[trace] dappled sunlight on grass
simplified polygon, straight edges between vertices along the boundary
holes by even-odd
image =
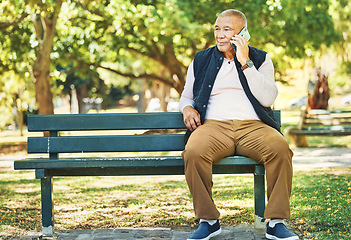
[[[84,181],[79,181],[74,185],[70,185],[69,195],[63,192],[54,196],[63,202],[56,207],[56,220],[63,223],[58,223],[56,227],[64,226],[69,223],[65,219],[69,216],[76,224],[70,224],[70,228],[86,228],[86,226],[93,226],[97,228],[112,227],[118,227],[149,226],[158,225],[158,219],[165,219],[170,220],[178,217],[181,212],[192,211],[192,206],[188,196],[188,191],[184,181],[184,177],[176,177],[182,180],[172,180],[162,177],[139,177],[139,179],[132,177],[105,177],[101,178],[84,178]],[[67,210],[72,203],[76,204],[70,217]],[[84,218],[84,227],[82,224],[80,218]],[[79,216],[73,213],[79,211]],[[103,184],[99,187],[98,181]],[[91,184],[90,185],[90,181],[95,181]],[[176,178],[171,176],[170,178]]]
[[[328,172],[320,171],[306,172],[303,174],[296,174],[295,178],[296,184],[294,185],[292,198],[291,200],[293,224],[309,239],[351,239],[351,221],[349,217],[351,213],[350,205],[351,201],[351,168],[346,168]]]
[[[144,176],[140,177],[80,177],[54,178],[54,202],[55,208],[54,212],[56,229],[70,229],[105,228],[149,226],[172,226],[191,225],[195,224],[192,202],[185,180],[184,176]],[[2,211],[12,206],[17,210],[12,214],[7,214],[3,216],[9,220],[1,222],[2,228],[14,225],[23,228],[16,219],[21,216],[17,214],[30,206],[36,211],[27,213],[31,216],[35,216],[28,226],[24,230],[30,229],[40,231],[40,181],[33,179],[33,172],[16,171],[0,174],[2,189],[8,189],[10,201],[3,201],[1,207]],[[223,224],[231,224],[245,222],[251,222],[253,218],[253,188],[252,176],[215,176],[214,197],[224,217],[222,221]],[[238,187],[238,192],[233,191],[232,187]],[[32,197],[27,194],[34,194]]]
[[[183,176],[144,176],[140,177],[80,177],[54,178],[55,229],[88,229],[128,227],[142,227],[196,225],[192,202],[185,180]],[[351,216],[350,208],[351,200],[351,168],[340,168],[311,171],[295,171],[291,204],[292,218],[287,222],[302,233],[305,239],[351,239],[350,227],[351,223],[347,216]],[[19,236],[30,230],[40,231],[41,227],[40,200],[40,181],[34,178],[34,172],[28,171],[0,172],[0,227],[1,237],[7,235]],[[242,223],[254,223],[253,175],[214,175],[213,196],[221,214],[221,223],[225,225],[232,225]]]

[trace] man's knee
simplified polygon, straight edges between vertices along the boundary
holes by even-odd
[[[271,144],[273,145],[272,148],[273,148],[272,151],[277,152],[275,153],[280,154],[287,157],[292,157],[292,152],[287,141],[284,139],[280,140],[282,141],[276,141],[275,144]]]
[[[210,158],[208,151],[208,147],[204,147],[204,145],[200,144],[194,144],[188,143],[183,152],[182,151],[182,156],[185,162],[187,163],[191,162],[195,162],[195,163],[200,161],[203,160],[211,161]]]
[[[272,160],[274,160],[282,162],[282,164],[285,163],[291,164],[293,153],[290,148],[288,142],[283,138],[281,138],[274,141],[271,141],[271,144],[269,144],[268,155],[267,153],[265,161],[268,162]]]

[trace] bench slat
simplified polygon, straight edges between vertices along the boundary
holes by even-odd
[[[126,176],[149,175],[184,175],[184,166],[173,166],[171,167],[146,167],[110,168],[77,168],[55,169],[46,169],[43,171],[37,170],[35,171],[40,171],[40,175],[36,177],[40,179],[44,177],[67,176]],[[219,165],[213,165],[213,174],[245,174],[252,173],[263,177],[264,173],[264,169],[263,165],[231,165],[227,166]],[[261,169],[262,174],[256,174],[256,170],[257,168]],[[264,195],[263,193],[261,201],[264,202]],[[264,208],[263,206],[261,210],[263,212]],[[263,214],[259,216],[263,216]]]
[[[323,121],[312,121],[304,122],[304,126],[316,126],[320,125],[327,126],[339,126],[350,125],[351,127],[351,121],[347,121],[331,120],[325,120]]]
[[[111,158],[61,158],[58,160],[49,159],[45,158],[39,159],[38,158],[15,161],[14,167],[16,170],[37,169],[54,169],[77,168],[128,168],[132,167],[136,168],[143,167],[173,167],[184,166],[184,162],[181,156],[168,156],[166,157],[133,157]],[[244,165],[261,165],[261,164],[249,158],[241,156],[230,156],[223,159],[214,164],[219,166]]]
[[[177,112],[169,112],[165,113],[120,113],[112,114],[114,113],[106,114],[68,114],[46,115],[28,115],[28,131],[32,132],[35,131],[76,131],[99,130],[128,130],[151,129],[184,129],[186,128],[183,122],[183,117],[181,113]]]
[[[305,131],[309,130],[324,131],[340,131],[351,132],[351,126],[347,127],[343,126],[336,125],[338,126],[333,126],[327,127],[329,126],[312,127],[306,127],[300,130],[307,130]]]
[[[167,151],[180,151],[184,150],[184,134],[168,134],[166,135],[127,135],[105,136],[73,136],[51,137],[28,137],[27,149],[28,153],[73,153],[96,152],[144,152]]]
[[[351,130],[339,131],[341,130],[321,130],[309,129],[301,130],[296,129],[289,131],[289,134],[299,135],[318,136],[324,135],[325,136],[346,136],[351,135]]]

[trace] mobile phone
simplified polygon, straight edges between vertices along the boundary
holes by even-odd
[[[242,29],[239,33],[238,35],[244,36],[248,42],[250,38],[250,35],[247,29],[247,27],[245,27],[243,28]]]
[[[248,31],[247,27],[243,27],[241,31],[240,31],[238,35],[245,37],[248,42],[250,38],[250,35]],[[236,53],[236,48],[235,44],[232,43],[233,48]]]

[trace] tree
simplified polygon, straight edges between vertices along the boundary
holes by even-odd
[[[174,15],[170,8],[168,3],[166,7],[161,3],[156,6],[140,4],[136,5],[127,1],[115,1],[120,4],[97,5],[92,2],[83,6],[78,3],[69,6],[70,9],[79,8],[84,9],[70,15],[69,28],[75,30],[75,34],[63,33],[62,35],[67,34],[65,39],[73,38],[74,41],[63,41],[60,43],[61,51],[78,65],[86,67],[93,67],[107,70],[115,73],[125,78],[155,80],[163,82],[174,88],[180,93],[184,87],[186,67],[190,62],[189,58],[187,64],[183,63],[184,59],[179,60],[178,52],[180,47],[184,48],[181,35],[182,31],[186,31],[186,23],[180,24],[184,19]],[[181,11],[175,11],[175,13],[181,15]],[[167,36],[163,36],[165,31],[167,30]],[[167,28],[170,24],[175,27]],[[124,9],[123,13],[122,15],[120,9]],[[164,30],[160,31],[160,25]],[[85,25],[84,30],[81,25]],[[169,19],[165,18],[170,15]]]
[[[56,29],[56,24],[62,4],[62,0],[40,2],[32,0],[33,1],[5,1],[1,7],[7,11],[8,16],[17,15],[12,13],[19,13],[19,17],[12,19],[8,17],[7,21],[1,21],[0,28],[10,31],[21,29],[30,30],[28,19],[28,16],[31,16],[31,22],[35,31],[35,40],[31,38],[25,45],[28,47],[25,52],[22,46],[17,46],[2,44],[6,49],[9,45],[13,48],[10,50],[19,50],[22,55],[21,59],[24,59],[30,56],[30,52],[35,48],[35,57],[32,59],[26,59],[27,62],[32,61],[32,76],[35,83],[36,93],[36,99],[38,106],[39,114],[53,114],[53,106],[50,82],[50,67],[51,59],[50,55],[52,51]],[[21,31],[16,32],[16,39],[21,39]],[[5,40],[9,40],[6,36]],[[30,42],[32,46],[28,46]]]
[[[48,2],[44,5],[45,4],[31,5],[37,11],[32,14],[32,21],[36,34],[37,45],[36,50],[36,58],[33,64],[32,72],[35,79],[36,95],[37,105],[38,103],[39,114],[52,114],[54,113],[50,83],[50,68],[51,59],[50,55],[52,51],[56,30],[56,25],[57,21],[61,8],[62,0],[57,0],[52,2]]]
[[[13,127],[17,123],[22,135],[23,117],[23,112],[30,112],[34,111],[33,106],[34,105],[31,100],[34,96],[34,92],[29,83],[31,80],[29,74],[23,75],[17,73],[13,70],[9,70],[2,74],[2,81],[0,81],[0,131],[6,127],[11,124]]]
[[[0,4],[0,8],[2,12],[0,16],[0,100],[0,129],[4,129],[7,125],[12,124],[16,121],[21,130],[22,119],[21,115],[24,110],[34,111],[35,105],[32,100],[34,96],[34,90],[33,83],[31,79],[30,69],[31,60],[30,62],[31,55],[30,50],[31,29],[26,25],[18,24],[28,19],[28,13],[22,11],[24,5],[19,2],[2,1]]]
[[[52,94],[50,90],[50,74],[59,63],[64,67],[74,62],[74,69],[81,69],[76,74],[84,74],[84,69],[103,69],[117,74],[114,82],[141,79],[161,82],[173,88],[180,94],[184,88],[186,71],[196,52],[215,44],[213,34],[213,24],[218,13],[228,8],[228,2],[224,0],[209,1],[201,0],[194,1],[182,0],[150,0],[146,1],[134,0],[95,1],[79,0],[48,0],[44,3],[32,0],[22,0],[13,2],[7,1],[6,9],[16,9],[7,11],[0,19],[1,32],[6,32],[17,28],[16,37],[28,48],[26,53],[22,45],[20,50],[11,44],[5,34],[0,33],[0,38],[8,40],[1,44],[2,48],[10,47],[7,53],[16,52],[19,58],[32,66],[33,77],[36,81],[37,102],[41,113],[50,113],[52,109]],[[338,37],[329,10],[329,0],[271,0],[267,1],[249,0],[241,3],[236,7],[247,15],[248,27],[252,37],[249,43],[270,53],[276,68],[276,80],[285,81],[285,69],[290,68],[292,59],[310,57],[323,46],[328,46]],[[29,36],[21,36],[22,32],[27,32]],[[54,39],[56,31],[59,38]]]
[[[90,109],[86,109],[86,104],[83,100],[88,100],[89,97],[92,100],[98,98],[102,98],[107,95],[107,87],[99,75],[94,69],[84,68],[77,68],[72,65],[62,69],[61,65],[57,66],[57,70],[66,74],[57,79],[57,85],[63,85],[62,94],[69,94],[71,101],[73,97],[72,94],[72,90],[76,91],[76,95],[78,103],[78,113],[85,113]]]
[[[218,13],[229,7],[226,1],[184,1],[180,0],[150,1],[146,4],[142,1],[132,1],[116,1],[114,6],[106,5],[104,11],[92,3],[85,6],[86,12],[102,17],[105,23],[113,23],[113,25],[106,25],[99,21],[99,25],[104,27],[104,36],[97,39],[106,41],[102,44],[109,49],[115,49],[113,53],[104,55],[99,61],[87,61],[83,59],[78,60],[92,66],[109,70],[121,76],[137,79],[142,78],[160,81],[172,87],[180,94],[185,82],[185,75],[187,67],[197,51],[208,47],[214,44],[213,31],[213,23]],[[301,0],[269,1],[265,2],[254,0],[242,2],[238,8],[246,13],[249,27],[252,37],[250,44],[266,50],[271,54],[277,70],[277,80],[284,81],[284,71],[291,66],[291,59],[313,57],[313,53],[324,45],[329,46],[338,36],[333,25],[332,19],[329,13],[329,0]],[[138,60],[142,60],[142,67],[135,68],[132,63]],[[119,62],[117,67],[110,67],[108,62]]]

